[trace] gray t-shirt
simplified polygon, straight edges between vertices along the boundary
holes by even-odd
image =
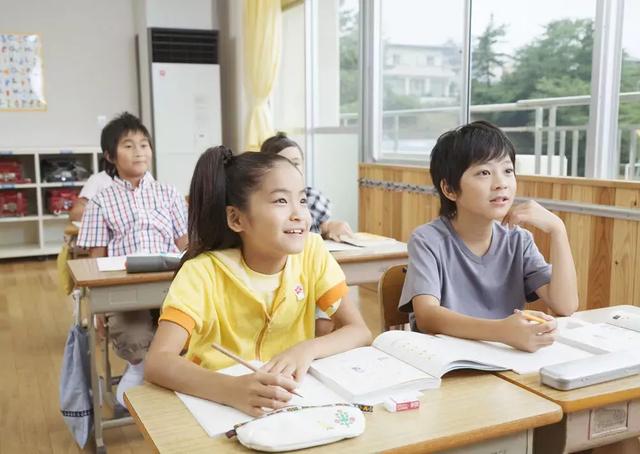
[[[518,227],[512,230],[494,222],[491,244],[485,255],[480,257],[474,254],[456,233],[448,218],[441,217],[414,230],[408,244],[409,262],[407,273],[399,304],[399,310],[413,313],[412,300],[417,295],[432,295],[439,300],[441,306],[462,314],[485,319],[501,319],[513,314],[514,309],[522,309],[525,302],[537,300],[536,290],[551,281],[551,268],[537,248],[530,232]],[[412,329],[416,330],[414,314],[410,316]]]

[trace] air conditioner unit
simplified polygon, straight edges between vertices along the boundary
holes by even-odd
[[[221,125],[220,73],[218,61],[218,32],[214,30],[204,30],[148,28],[148,37],[150,56],[151,102],[152,123],[154,138],[154,157],[156,178],[160,181],[175,185],[183,195],[188,194],[191,177],[198,158],[208,147],[222,144]]]

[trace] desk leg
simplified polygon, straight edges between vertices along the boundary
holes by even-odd
[[[90,356],[91,378],[91,382],[93,403],[94,431],[96,450],[98,454],[107,452],[104,444],[102,431],[103,427],[102,422],[102,413],[100,397],[100,388],[97,370],[96,357],[96,339],[97,335],[94,323],[94,314],[90,309],[88,323]]]

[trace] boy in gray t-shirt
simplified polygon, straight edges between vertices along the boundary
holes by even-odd
[[[440,218],[419,227],[413,232],[409,244],[409,266],[399,305],[400,310],[411,312],[411,325],[414,330],[480,340],[500,341],[522,350],[533,351],[554,342],[555,318],[539,311],[534,314],[548,321],[540,324],[530,323],[520,311],[526,302],[542,298],[555,313],[567,316],[578,308],[576,272],[565,228],[561,219],[533,201],[512,207],[516,189],[514,147],[504,133],[489,123],[480,120],[441,135],[431,154],[430,172],[441,201]],[[550,234],[553,270],[538,250],[530,233],[518,226],[528,224]]]

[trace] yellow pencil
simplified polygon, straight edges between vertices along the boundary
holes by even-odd
[[[258,372],[259,369],[252,364],[241,358],[235,354],[220,345],[216,343],[212,343],[212,347],[225,355],[246,367],[254,372]],[[299,397],[303,398],[303,396],[295,391],[289,391],[293,394]]]
[[[537,322],[541,324],[545,323],[548,321],[544,319],[535,315],[534,315],[527,311],[520,311],[520,312],[527,320]]]

